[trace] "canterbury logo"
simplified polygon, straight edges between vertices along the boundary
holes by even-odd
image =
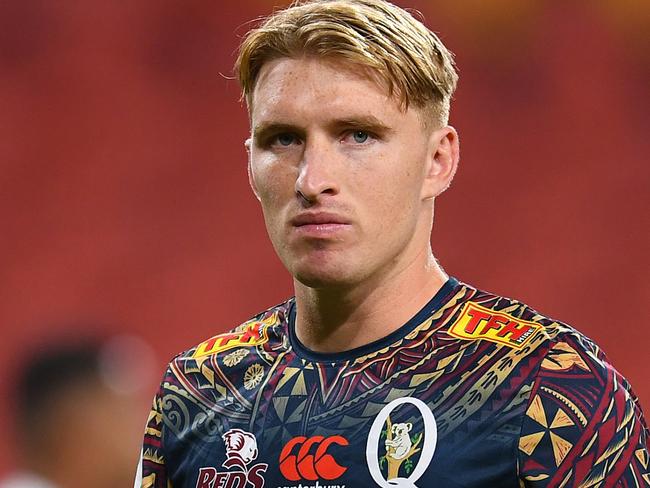
[[[340,465],[328,451],[331,445],[347,446],[348,442],[344,437],[336,435],[331,437],[315,436],[309,438],[302,436],[291,439],[283,448],[280,455],[280,471],[287,480],[296,481],[301,479],[313,481],[320,479],[333,480],[338,478],[345,473],[348,468]]]

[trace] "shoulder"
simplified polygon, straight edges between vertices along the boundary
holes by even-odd
[[[521,473],[526,480],[540,482],[539,486],[554,486],[558,483],[569,480],[566,486],[581,486],[589,480],[607,480],[606,486],[614,486],[613,481],[624,480],[630,483],[647,475],[648,450],[647,446],[648,430],[639,402],[628,381],[615,368],[597,345],[579,332],[562,335],[550,345],[540,365],[523,418],[519,443]],[[628,483],[620,486],[637,486]]]
[[[607,406],[603,404],[614,395],[624,400],[631,399],[633,405],[639,404],[627,380],[617,371],[599,345],[583,333],[566,323],[540,313],[528,305],[517,300],[474,289],[467,285],[466,293],[458,304],[454,319],[449,323],[448,334],[458,338],[496,344],[499,351],[511,351],[525,367],[529,381],[534,381],[529,394],[530,401],[539,406],[541,400],[546,399],[558,407],[562,405],[575,413],[577,423],[582,423],[596,411]]]
[[[592,341],[568,324],[541,313],[527,304],[515,299],[476,289],[468,285],[464,285],[454,315],[448,330],[448,334],[461,339],[486,341],[520,351],[526,355],[534,350],[543,354],[556,344],[565,340],[576,342],[578,346],[591,350],[595,347]]]
[[[538,370],[537,376],[547,377],[549,382],[558,383],[576,381],[584,382],[588,377],[605,387],[617,378],[627,386],[626,381],[615,369],[600,346],[585,334],[567,323],[543,314],[525,303],[518,300],[467,287],[467,295],[460,303],[454,320],[449,327],[449,334],[464,339],[475,339],[488,341],[517,350],[521,356],[535,357]]]
[[[583,333],[566,323],[543,314],[521,301],[482,291],[466,286],[464,295],[459,301],[447,331],[450,336],[483,344],[480,352],[490,351],[497,356],[507,354],[526,371],[526,381],[535,381],[530,399],[538,393],[553,396],[556,400],[568,402],[574,391],[588,387],[593,398],[601,397],[599,391],[612,387],[614,381],[627,384],[614,368],[600,347]],[[580,406],[579,410],[587,410],[594,407],[576,399]],[[488,343],[494,346],[487,350]]]
[[[520,476],[527,481],[526,486],[576,486],[587,480],[635,480],[647,473],[647,445],[648,431],[640,404],[629,383],[616,369],[598,344],[570,325],[542,314],[531,307],[518,301],[469,288],[471,294],[460,304],[456,319],[449,329],[449,333],[458,337],[496,343],[498,349],[512,351],[530,373],[527,377],[526,398],[518,444]]]
[[[162,381],[158,397],[173,397],[178,399],[178,403],[195,403],[197,398],[203,405],[215,405],[225,401],[233,395],[241,399],[240,391],[252,391],[263,375],[277,359],[279,355],[288,349],[288,341],[286,332],[289,312],[293,303],[292,298],[282,304],[269,308],[227,332],[216,335],[178,354],[169,363]]]
[[[293,305],[293,298],[266,310],[226,332],[218,334],[184,351],[175,357],[172,362],[177,362],[192,359],[203,359],[210,358],[222,360],[229,354],[238,350],[247,351],[258,350],[262,352],[275,350],[285,345],[288,319],[290,310]]]
[[[228,332],[216,335],[177,355],[169,362],[154,402],[155,419],[158,425],[162,422],[173,430],[176,436],[181,436],[181,430],[193,428],[189,419],[207,416],[211,419],[217,411],[232,420],[242,420],[248,413],[252,404],[251,396],[280,354],[287,350],[286,323],[293,300],[288,300],[253,317]],[[185,419],[181,426],[175,424],[177,419]]]
[[[627,380],[613,366],[604,352],[594,341],[568,324],[540,313],[528,305],[517,300],[474,289],[468,285],[448,334],[459,338],[496,343],[499,349],[512,351],[530,372],[526,404],[524,409],[518,446],[520,474],[529,486],[576,486],[588,480],[631,481],[647,476],[648,456],[647,444],[648,430],[637,398]]]

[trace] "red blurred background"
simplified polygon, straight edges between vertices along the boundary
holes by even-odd
[[[267,240],[260,211],[248,188],[243,140],[247,137],[247,120],[231,70],[237,45],[252,19],[271,12],[275,1],[143,0],[136,2],[5,0],[0,2],[0,353],[0,430],[9,430],[9,386],[19,362],[38,343],[76,330],[80,323],[107,323],[101,333],[137,333],[157,351],[160,373],[169,357],[209,336],[224,331],[291,294],[291,282]],[[649,333],[646,323],[650,286],[647,281],[649,112],[650,63],[646,36],[650,28],[650,3],[639,0],[549,1],[492,0],[430,1],[403,0],[396,3],[418,9],[457,57],[461,78],[451,117],[461,136],[462,162],[453,187],[439,199],[432,246],[447,272],[474,285],[527,302],[543,313],[570,323],[597,341],[632,383],[646,408],[650,410],[650,381],[645,373]],[[0,475],[13,466],[12,444],[6,434],[0,437]],[[142,404],[143,425],[148,405]]]

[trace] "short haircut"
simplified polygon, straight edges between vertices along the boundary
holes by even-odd
[[[452,54],[443,44],[438,37],[408,12],[386,1],[380,0],[310,0],[296,2],[289,7],[274,13],[247,34],[241,45],[235,67],[244,98],[251,112],[254,88],[260,71],[264,64],[275,59],[311,56],[345,62],[357,68],[365,68],[370,77],[385,85],[390,96],[396,96],[404,110],[412,105],[420,109],[437,124],[446,126],[449,116],[450,102],[458,80]]]

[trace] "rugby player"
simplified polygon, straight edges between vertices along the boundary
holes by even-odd
[[[452,56],[436,35],[407,12],[382,0],[304,1],[273,14],[245,37],[235,66],[250,116],[251,134],[246,143],[250,184],[262,207],[267,230],[277,254],[293,278],[296,296],[259,314],[229,333],[218,335],[177,356],[169,364],[149,416],[136,486],[162,488],[277,487],[508,487],[649,486],[647,430],[636,395],[597,345],[568,325],[542,315],[523,303],[479,290],[447,275],[434,258],[430,243],[435,199],[450,185],[459,161],[458,134],[448,123],[450,102],[458,78]]]

